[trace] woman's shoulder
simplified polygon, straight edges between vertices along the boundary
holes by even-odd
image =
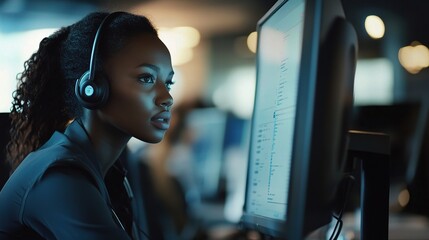
[[[91,169],[93,168],[89,162],[88,157],[77,148],[73,146],[74,144],[68,140],[60,133],[55,133],[48,142],[38,149],[30,153],[21,163],[10,177],[8,181],[24,181],[25,184],[31,185],[40,180],[47,171],[48,169],[61,166],[68,168],[80,169],[87,172],[92,175],[95,175],[96,169]]]
[[[58,188],[69,191],[75,190],[75,192],[90,188],[98,192],[98,185],[94,178],[94,176],[79,164],[74,164],[77,162],[72,159],[59,159],[55,163],[62,163],[60,164],[52,164],[41,167],[34,164],[22,165],[12,174],[0,192],[0,211],[6,215],[1,217],[6,217],[11,221],[22,224],[24,217],[29,209],[33,209],[38,205],[34,205],[35,201],[28,198],[42,199],[48,203],[63,195],[59,195]],[[44,159],[38,159],[33,162],[38,162],[39,165],[43,165]],[[74,185],[74,189],[69,187]],[[29,203],[33,207],[28,207]]]
[[[96,186],[99,190],[103,180],[98,169],[92,164],[90,159],[69,141],[60,133],[56,133],[50,140],[37,150],[29,154],[21,163],[9,178],[0,193],[0,197],[4,199],[13,199],[19,205],[24,205],[25,200],[30,191],[37,185],[48,185],[55,182],[58,178],[69,179],[72,175],[76,181],[81,181],[82,179],[86,182]],[[50,175],[49,178],[45,176]]]

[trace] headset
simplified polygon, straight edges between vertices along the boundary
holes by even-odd
[[[76,80],[75,87],[75,94],[78,100],[83,107],[90,109],[97,109],[103,106],[107,101],[109,97],[109,84],[107,80],[101,77],[96,79],[95,73],[96,71],[96,59],[98,48],[98,42],[101,35],[106,25],[118,16],[124,14],[124,12],[113,12],[106,16],[102,21],[100,25],[97,30],[93,43],[89,66],[89,70],[82,74],[80,78]]]

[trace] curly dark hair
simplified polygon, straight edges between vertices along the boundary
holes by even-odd
[[[60,29],[40,42],[39,48],[24,64],[24,71],[17,76],[18,86],[13,95],[12,107],[10,115],[11,119],[11,126],[10,133],[11,139],[7,146],[7,158],[13,170],[18,166],[27,155],[45,143],[55,131],[63,132],[70,121],[82,115],[83,110],[76,97],[74,91],[75,82],[83,73],[89,69],[89,63],[94,37],[101,22],[109,13],[97,12],[88,15],[76,23]],[[156,30],[146,17],[125,13],[117,16],[104,27],[98,43],[96,74],[97,78],[103,75],[103,61],[122,48],[129,38],[144,33],[157,34]]]

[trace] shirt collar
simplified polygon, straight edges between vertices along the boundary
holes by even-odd
[[[64,133],[69,139],[72,142],[78,145],[78,146],[88,157],[97,169],[97,170],[101,172],[101,167],[99,162],[93,149],[93,145],[89,136],[86,130],[83,125],[81,121],[76,119],[67,127]],[[125,168],[120,160],[122,158],[126,158],[127,156],[126,152],[124,152],[117,161],[116,161],[111,170],[116,171],[124,177],[126,176],[127,172]]]
[[[82,124],[79,120],[74,120],[66,129],[64,133],[65,136],[73,143],[77,145],[80,150],[84,153],[95,167],[101,174],[101,168],[100,163],[97,158],[95,152],[93,148],[93,145],[85,129]]]

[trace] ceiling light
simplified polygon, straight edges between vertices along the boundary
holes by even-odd
[[[380,17],[373,15],[369,15],[371,16],[366,17],[365,22],[365,28],[369,36],[374,39],[379,39],[383,37],[385,32],[385,26],[383,21]]]
[[[190,61],[193,57],[193,47],[197,46],[200,40],[200,34],[195,28],[184,26],[185,27],[165,28],[159,28],[158,33],[159,37],[167,47],[169,49],[172,59],[172,64],[175,66],[182,65]]]
[[[398,197],[398,201],[401,207],[403,207],[407,206],[410,200],[410,194],[408,190],[406,189],[405,189],[400,192]]]
[[[400,64],[409,72],[413,74],[417,74],[419,72],[424,68],[428,67],[429,65],[429,49],[425,46],[417,42],[413,42],[410,46],[406,46],[401,48],[398,53],[398,56]]]
[[[199,31],[192,27],[185,26],[183,27],[177,27],[173,28],[174,33],[178,38],[178,39],[184,47],[192,48],[198,45],[200,40],[200,35]]]
[[[255,31],[251,33],[250,33],[247,38],[247,45],[250,51],[254,53],[256,53],[257,43],[257,32]]]

